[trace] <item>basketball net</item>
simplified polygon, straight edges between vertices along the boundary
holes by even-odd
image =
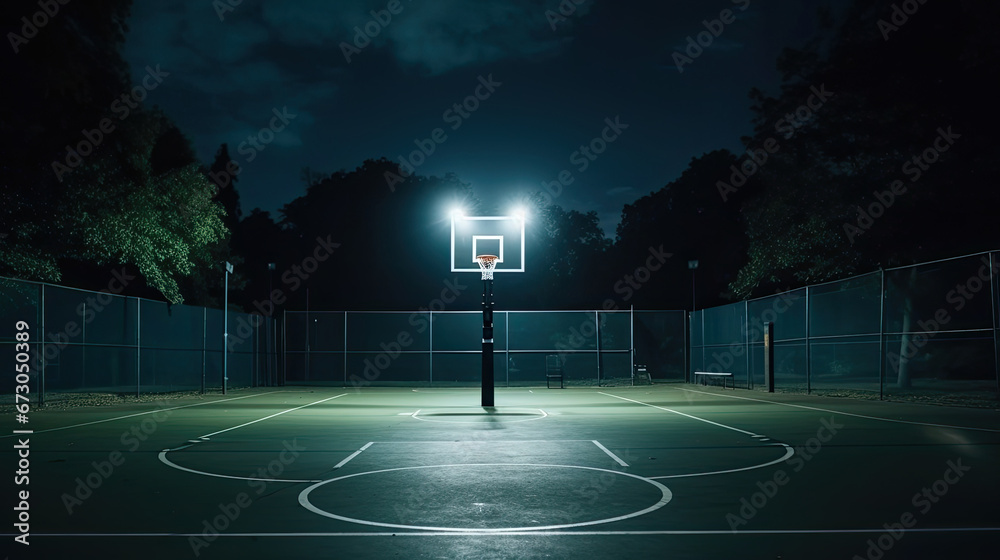
[[[495,255],[477,255],[476,259],[480,266],[482,273],[482,280],[493,280],[493,274],[499,257]]]

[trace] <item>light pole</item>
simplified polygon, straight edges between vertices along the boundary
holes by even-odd
[[[224,306],[223,310],[224,316],[224,337],[223,360],[223,369],[222,373],[223,381],[222,387],[224,396],[227,392],[228,370],[228,277],[233,271],[233,265],[227,261],[225,262],[224,289]]]
[[[272,286],[273,273],[276,267],[276,263],[267,263],[268,275],[268,300],[270,304],[268,308],[271,312],[271,317],[265,317],[265,334],[267,350],[266,357],[267,368],[266,369],[268,386],[273,386],[274,382],[273,377],[276,372],[272,368],[272,343],[271,330],[274,317],[274,306]]]
[[[699,266],[699,260],[688,260],[688,267],[692,272],[692,312],[696,310],[696,285],[695,281],[696,271]]]

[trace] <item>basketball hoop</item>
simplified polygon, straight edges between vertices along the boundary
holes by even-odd
[[[493,274],[499,257],[495,255],[477,255],[476,259],[482,271],[482,280],[493,280]]]

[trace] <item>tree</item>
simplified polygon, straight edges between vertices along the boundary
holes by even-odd
[[[225,223],[231,231],[235,229],[236,224],[242,219],[242,213],[239,193],[236,188],[240,167],[230,156],[227,144],[223,143],[219,148],[208,172],[208,177],[216,187],[216,194],[215,199],[222,205],[226,212]]]
[[[893,13],[892,1],[857,2],[852,5],[843,24],[828,41],[814,41],[801,50],[785,50],[777,65],[784,78],[781,95],[773,99],[753,91],[756,133],[747,143],[757,148],[770,138],[779,138],[781,148],[760,171],[761,194],[745,205],[744,214],[750,241],[749,261],[731,287],[735,294],[745,296],[775,287],[823,281],[876,268],[992,248],[998,240],[989,209],[1000,200],[996,190],[983,188],[981,177],[993,173],[988,153],[995,153],[998,142],[989,119],[982,118],[993,104],[988,91],[997,72],[996,40],[983,23],[997,16],[997,5],[980,2],[926,4],[900,28],[884,33]],[[949,223],[945,230],[927,225]]]
[[[227,234],[220,218],[221,208],[211,201],[213,191],[199,171],[193,149],[181,131],[161,111],[146,111],[133,99],[128,67],[121,55],[131,2],[126,0],[97,0],[83,4],[58,3],[59,17],[50,17],[45,29],[3,54],[5,69],[19,78],[17,87],[7,89],[7,102],[0,107],[0,151],[4,204],[0,206],[0,232],[12,232],[0,240],[0,274],[35,280],[61,281],[93,289],[107,284],[107,271],[122,265],[135,266],[144,277],[128,287],[127,293],[144,293],[150,286],[173,303],[183,300],[179,284],[198,272],[215,266],[213,252],[225,246]],[[15,0],[0,7],[7,22],[38,11],[38,3]]]
[[[992,124],[996,119],[991,91],[1000,69],[997,38],[987,22],[995,21],[1000,13],[997,3],[979,2],[925,3],[903,23],[893,2],[854,2],[843,24],[823,49],[819,40],[800,50],[787,50],[777,64],[784,77],[781,95],[774,99],[753,91],[756,133],[748,143],[759,145],[793,120],[788,117],[808,107],[813,116],[800,120],[760,174],[762,193],[746,204],[744,212],[750,244],[749,261],[731,288],[743,297],[776,286],[824,281],[885,266],[905,264],[995,248],[999,237],[994,214],[1000,199],[1000,192],[982,180],[995,174],[993,158],[1000,144]],[[915,324],[913,299],[919,291],[916,273],[898,279],[903,331]],[[910,386],[908,335],[903,335],[897,373],[898,386]],[[815,103],[817,88],[831,92],[823,103]]]
[[[605,237],[596,212],[583,213],[575,210],[566,210],[557,205],[545,205],[540,195],[528,201],[532,210],[528,216],[526,273],[506,282],[515,294],[514,301],[506,304],[517,308],[572,309],[600,307],[604,293],[611,290],[605,263],[612,242]]]
[[[446,282],[454,281],[448,265],[450,225],[446,213],[448,208],[461,203],[471,214],[478,211],[479,203],[468,186],[451,174],[441,178],[406,174],[392,161],[380,159],[366,161],[354,171],[340,171],[326,176],[309,173],[316,181],[307,185],[305,194],[282,207],[280,224],[290,238],[290,245],[286,251],[287,269],[278,272],[283,281],[279,286],[292,301],[290,305],[305,308],[305,289],[310,287],[311,308],[396,310],[425,308],[440,295]],[[337,244],[332,255],[311,271],[302,266],[325,244]],[[471,305],[473,294],[467,290],[460,305]],[[401,178],[401,182],[388,186],[386,174]]]
[[[687,267],[687,260],[699,260],[698,278],[699,308],[720,302],[727,285],[744,259],[746,242],[739,220],[740,203],[754,188],[752,184],[742,186],[733,194],[721,195],[716,184],[730,180],[737,157],[725,150],[717,150],[692,159],[682,175],[658,190],[624,207],[615,245],[616,270],[632,271],[645,264],[653,250],[662,250],[673,255],[650,279],[650,285],[634,292],[642,306],[664,308],[689,308],[691,304],[690,272]]]
[[[0,5],[0,21],[10,22],[4,37],[12,44],[0,51],[0,60],[7,75],[18,77],[4,91],[5,102],[0,105],[0,186],[4,203],[0,205],[0,274],[39,280],[56,281],[63,277],[55,257],[60,251],[61,233],[50,227],[64,187],[53,171],[53,163],[65,161],[68,146],[77,146],[82,140],[80,130],[92,130],[106,114],[113,101],[129,88],[128,66],[119,54],[124,41],[131,2],[127,0],[96,0],[92,2],[60,4],[58,17],[50,18],[44,30],[28,38],[19,23],[22,17],[39,11],[38,3],[31,0],[11,0]]]
[[[223,209],[212,200],[214,190],[195,163],[156,174],[152,165],[152,155],[163,135],[171,130],[169,121],[159,113],[139,113],[124,122],[118,132],[116,150],[106,149],[90,157],[68,178],[55,222],[47,226],[61,231],[64,242],[58,257],[91,261],[101,264],[131,264],[136,266],[149,284],[160,292],[169,301],[177,303],[183,300],[178,281],[200,267],[209,268],[213,266],[211,247],[229,236],[222,221]]]

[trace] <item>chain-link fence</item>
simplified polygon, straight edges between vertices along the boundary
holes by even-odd
[[[54,400],[71,393],[116,393],[133,394],[222,389],[226,319],[222,310],[164,303],[158,301],[117,295],[108,291],[95,292],[39,283],[0,278],[0,346],[5,356],[13,356],[17,321],[23,321],[30,336],[31,373],[32,389],[40,400]],[[274,384],[278,381],[276,352],[267,349],[277,347],[273,318],[230,311],[228,315],[229,351],[227,357],[228,387],[234,388]]]
[[[481,370],[482,312],[475,311],[420,312],[286,312],[284,338],[286,381],[361,386],[416,386],[479,385]],[[683,381],[685,356],[684,311],[498,311],[494,313],[494,366],[496,386],[532,386],[546,383],[545,356],[556,354],[562,362],[565,384],[581,386],[631,384],[634,363],[646,365],[653,381]]]
[[[758,388],[764,387],[764,323],[773,323],[775,388],[779,390],[866,396],[965,401],[997,399],[1000,384],[998,326],[1000,322],[999,254],[994,252],[890,269],[753,300],[697,311],[691,315],[691,371],[732,373],[737,387]]]

